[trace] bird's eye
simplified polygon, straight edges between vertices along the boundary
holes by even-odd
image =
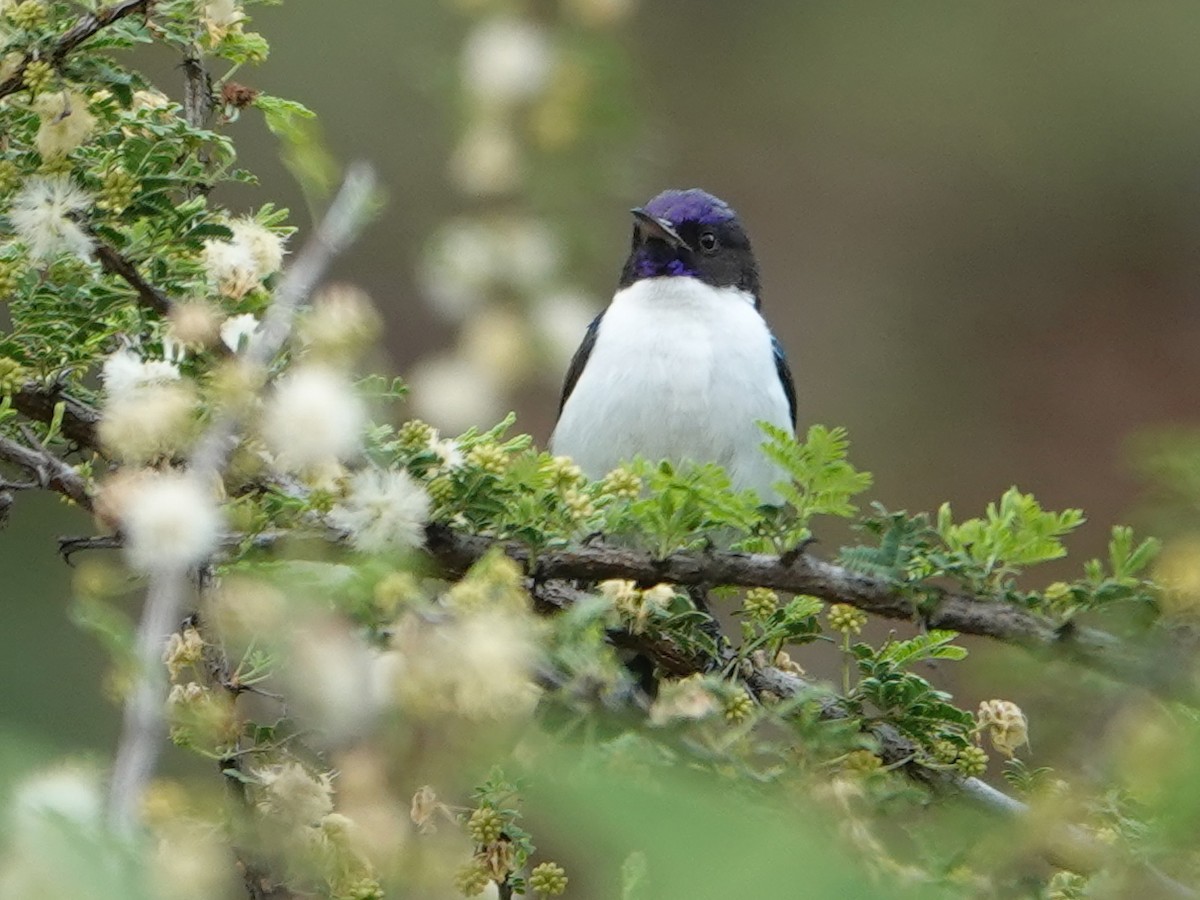
[[[711,253],[715,251],[718,245],[717,239],[714,233],[710,231],[704,231],[699,238],[699,244],[702,250],[707,253]]]

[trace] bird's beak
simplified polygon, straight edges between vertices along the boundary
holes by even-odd
[[[635,219],[635,228],[640,238],[644,241],[651,238],[661,240],[671,246],[683,249],[690,249],[669,221],[652,215],[642,208],[635,208],[630,211]]]

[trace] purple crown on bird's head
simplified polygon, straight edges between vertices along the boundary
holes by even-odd
[[[669,221],[677,227],[689,222],[705,225],[716,225],[736,219],[736,213],[722,200],[700,189],[694,188],[685,190],[665,190],[648,202],[643,209],[652,216]]]
[[[751,294],[757,303],[759,284],[757,266],[747,237],[734,210],[722,200],[700,189],[665,190],[643,206],[632,211],[636,219],[631,250],[621,277],[621,286],[626,287],[639,280],[663,277],[689,277],[717,287],[736,287]]]

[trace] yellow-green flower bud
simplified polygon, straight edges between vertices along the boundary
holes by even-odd
[[[345,885],[334,893],[334,900],[382,900],[385,896],[383,888],[376,879],[369,877],[362,877]]]
[[[400,606],[420,597],[420,586],[417,580],[412,574],[405,572],[391,572],[376,583],[374,590],[374,604],[379,613],[385,617],[394,616]]]
[[[427,486],[427,490],[431,500],[435,506],[440,506],[448,503],[453,499],[456,490],[456,486],[452,478],[446,477],[440,477],[432,480]]]
[[[503,818],[497,810],[487,807],[482,807],[473,811],[467,826],[468,834],[479,844],[489,844],[498,840],[502,834],[504,822]]]
[[[866,623],[867,619],[866,614],[854,607],[847,604],[834,604],[828,609],[827,618],[831,628],[844,634],[859,634]]]
[[[959,772],[966,777],[980,777],[986,772],[988,763],[988,756],[982,748],[971,745],[960,750],[955,765]]]
[[[17,165],[11,160],[4,159],[0,161],[0,193],[4,193],[18,186],[21,180],[21,174]]]
[[[133,197],[137,184],[135,176],[126,171],[118,169],[109,172],[104,178],[101,190],[98,195],[97,204],[101,208],[118,212],[125,209]]]
[[[546,862],[538,865],[532,871],[529,878],[529,886],[534,892],[548,896],[557,896],[563,894],[568,884],[568,880],[564,868],[553,862]]]
[[[434,438],[434,429],[428,424],[418,419],[413,419],[404,423],[397,431],[397,440],[401,447],[408,451],[416,451],[428,447]]]
[[[479,862],[474,860],[459,869],[454,878],[455,887],[463,895],[468,897],[481,895],[491,879],[487,869]]]
[[[959,748],[953,741],[942,739],[933,742],[930,748],[930,752],[934,760],[939,763],[946,765],[954,764],[959,755]]]
[[[740,690],[737,694],[726,700],[724,711],[725,720],[732,724],[742,723],[753,712],[754,704],[752,697],[744,690]]]
[[[881,759],[867,748],[849,752],[842,761],[843,768],[850,772],[861,775],[868,775],[880,770],[883,764]]]
[[[563,502],[567,511],[574,520],[580,520],[591,516],[595,511],[592,502],[584,492],[574,489],[568,489],[563,496]]]
[[[584,479],[582,471],[568,456],[555,456],[542,464],[543,469],[549,477],[551,482],[555,487],[564,488],[572,488],[581,483]]]
[[[487,473],[499,476],[507,469],[508,463],[507,455],[500,447],[493,443],[483,443],[477,445],[470,450],[466,458],[469,464]]]
[[[602,483],[604,492],[620,499],[632,500],[637,498],[641,491],[642,485],[641,479],[630,470],[623,468],[617,468],[607,474]]]
[[[41,0],[23,0],[8,10],[8,18],[18,27],[27,30],[33,30],[46,21],[46,9]]]
[[[745,613],[749,618],[761,621],[767,619],[779,608],[779,596],[774,590],[759,587],[750,589],[747,593],[743,605]]]
[[[24,81],[27,88],[32,95],[39,94],[49,87],[54,77],[54,70],[51,64],[43,60],[33,60],[27,64],[24,73]]]
[[[14,360],[6,358],[0,358],[0,397],[10,395],[15,392],[26,379],[23,367]],[[4,291],[0,288],[0,298],[4,297]]]

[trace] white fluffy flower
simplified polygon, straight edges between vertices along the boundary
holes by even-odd
[[[189,388],[179,383],[148,385],[110,398],[104,407],[98,431],[102,444],[117,458],[127,463],[144,463],[162,457],[170,457],[182,451],[193,437],[195,396]]]
[[[455,470],[463,465],[465,457],[458,442],[451,438],[439,439],[435,430],[429,446],[438,459],[438,463],[432,468],[431,475],[441,474]]]
[[[203,254],[204,266],[209,280],[218,292],[233,299],[240,299],[259,284],[257,265],[248,246],[224,240],[210,239],[205,242]]]
[[[152,385],[159,385],[180,380],[179,368],[175,364],[161,360],[143,360],[127,346],[118,350],[105,359],[101,372],[101,377],[106,393],[110,400],[119,397],[127,397],[142,388]]]
[[[204,5],[203,22],[209,34],[210,40],[215,44],[224,39],[228,34],[240,32],[246,15],[239,7],[236,0],[212,0]]]
[[[95,772],[73,765],[64,765],[34,774],[18,785],[12,796],[10,808],[10,822],[14,837],[28,836],[42,831],[50,820],[70,824],[78,828],[91,828],[100,826],[103,810],[103,799],[99,779]]]
[[[92,241],[75,219],[91,205],[91,198],[65,175],[31,176],[13,199],[10,214],[12,225],[33,259],[50,259],[62,253],[71,253],[85,260],[91,255]]]
[[[230,223],[230,228],[233,233],[232,242],[247,248],[254,262],[260,278],[273,274],[281,269],[284,255],[284,238],[249,217],[241,217]]]
[[[511,103],[527,99],[539,92],[546,83],[553,64],[553,54],[545,28],[532,22],[512,17],[495,17],[479,25],[467,40],[464,51],[463,76],[468,90],[484,101]]]
[[[220,293],[233,299],[240,299],[260,284],[262,280],[280,269],[284,253],[283,239],[250,218],[240,218],[228,224],[233,236],[229,240],[214,239],[206,240],[204,248],[204,265],[210,282]]]
[[[280,466],[288,470],[298,470],[325,465],[331,461],[348,459],[358,451],[362,431],[367,423],[366,409],[347,378],[326,367],[309,365],[295,369],[279,381],[264,413],[263,436]]]
[[[399,621],[393,636],[394,652],[385,655],[386,669],[381,673],[388,678],[395,699],[412,714],[444,715],[451,710],[470,719],[482,720],[518,717],[530,713],[540,695],[531,678],[538,655],[533,624],[525,616],[491,608],[443,623],[429,623],[412,614]]]
[[[144,572],[184,568],[204,561],[217,546],[222,524],[221,515],[211,495],[193,475],[171,472],[145,476],[132,486],[120,512],[120,522],[125,538],[125,554],[133,567]]]
[[[253,314],[245,313],[229,317],[221,324],[219,331],[220,339],[227,348],[235,353],[241,350],[245,340],[245,348],[249,349],[259,336],[260,322]]]
[[[424,488],[403,471],[366,469],[353,476],[347,498],[330,511],[329,520],[333,526],[349,534],[352,545],[363,553],[378,553],[416,548],[423,543],[423,529],[428,518],[430,499]]]
[[[299,763],[289,763],[253,771],[264,787],[257,803],[265,813],[293,825],[313,825],[333,810],[331,777],[326,773],[315,776]]]
[[[40,125],[36,140],[37,149],[44,159],[64,156],[79,146],[91,132],[95,124],[95,119],[89,111],[86,100],[77,92],[64,91],[56,93],[40,94],[33,104],[40,118]]]

